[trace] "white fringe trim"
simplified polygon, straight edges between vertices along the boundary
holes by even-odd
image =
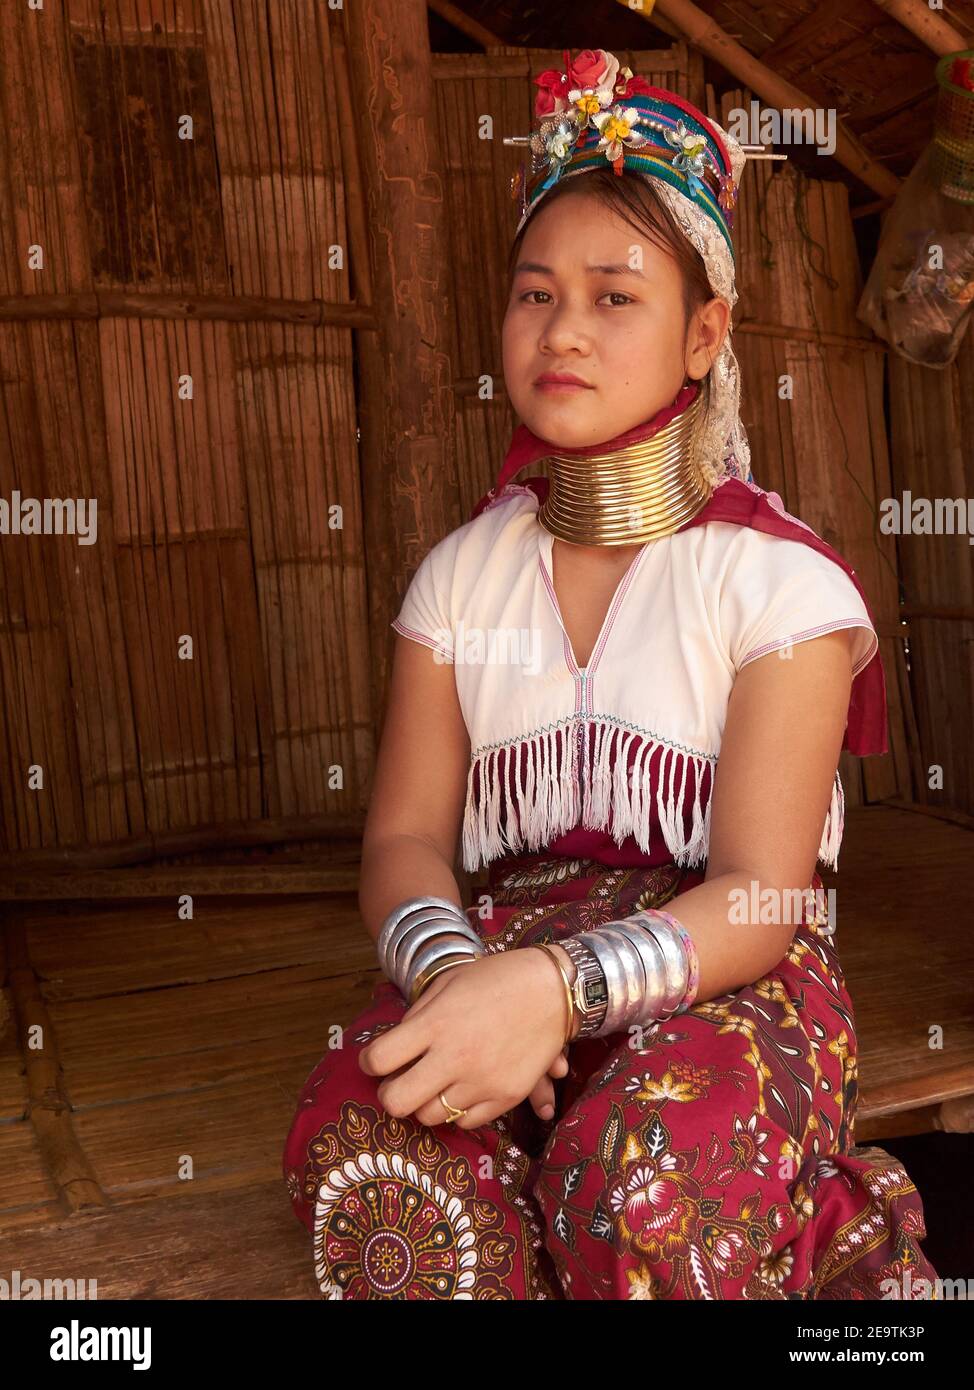
[[[618,845],[631,834],[642,852],[651,853],[650,832],[652,797],[665,844],[675,863],[693,868],[705,866],[709,850],[711,796],[701,805],[701,785],[708,763],[714,772],[718,756],[704,754],[608,719],[586,717],[583,722],[585,733],[579,749],[577,717],[569,718],[518,740],[482,747],[470,761],[462,837],[463,866],[469,873],[505,853],[543,849],[549,842],[577,827],[606,831],[613,816],[613,838]],[[825,864],[835,867],[844,825],[844,794],[837,770],[818,857]],[[514,773],[516,821],[502,825],[501,796]],[[688,836],[684,824],[688,771],[692,762],[694,798]],[[568,743],[568,768],[558,765],[557,735]],[[650,785],[648,765],[659,752],[655,784]],[[640,746],[627,776],[628,755],[634,739]],[[528,758],[522,774],[521,753],[526,747]],[[475,778],[481,790],[475,796]]]
[[[840,776],[837,768],[834,780],[829,808],[818,854],[819,861],[834,869],[838,867],[838,854],[841,844],[844,826],[845,800]]]

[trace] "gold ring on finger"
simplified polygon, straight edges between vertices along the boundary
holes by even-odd
[[[447,1122],[452,1123],[467,1113],[467,1109],[457,1109],[451,1106],[445,1097],[444,1092],[439,1092],[439,1098],[447,1113]]]

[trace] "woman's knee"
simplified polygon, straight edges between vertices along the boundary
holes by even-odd
[[[382,1109],[377,1092],[383,1078],[364,1072],[359,1063],[361,1052],[374,1037],[396,1024],[405,1007],[403,1001],[383,997],[375,1000],[349,1024],[325,1029],[327,1049],[303,1083],[285,1140],[282,1158],[285,1177],[293,1197],[297,1200],[302,1183],[307,1188],[306,1197],[311,1193],[309,1171],[332,1157],[339,1159],[337,1146],[327,1140],[327,1134],[338,1123],[345,1101]]]

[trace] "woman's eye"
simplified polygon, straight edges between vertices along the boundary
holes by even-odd
[[[634,302],[633,298],[621,292],[612,291],[603,296],[628,303]],[[527,292],[521,296],[521,301],[525,302],[538,303],[531,297],[535,295],[545,295],[551,298],[547,291],[537,290]],[[623,307],[618,304],[611,307]]]

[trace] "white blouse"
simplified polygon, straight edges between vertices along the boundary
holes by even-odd
[[[854,628],[853,676],[868,663],[879,643],[865,606],[852,580],[830,558],[799,542],[726,521],[710,521],[644,544],[619,583],[585,669],[577,666],[552,583],[552,536],[536,520],[540,501],[532,489],[511,483],[483,512],[435,545],[417,568],[392,627],[408,638],[424,643],[454,666],[457,692],[471,747],[462,841],[464,867],[471,872],[507,851],[536,850],[575,827],[610,831],[619,845],[629,835],[649,854],[652,811],[674,861],[691,867],[705,864],[709,845],[710,797],[731,688],[739,670],[759,656],[840,628]],[[844,818],[844,799],[837,771],[818,858],[836,866]],[[644,777],[627,774],[634,757]],[[516,800],[516,818],[504,812]]]

